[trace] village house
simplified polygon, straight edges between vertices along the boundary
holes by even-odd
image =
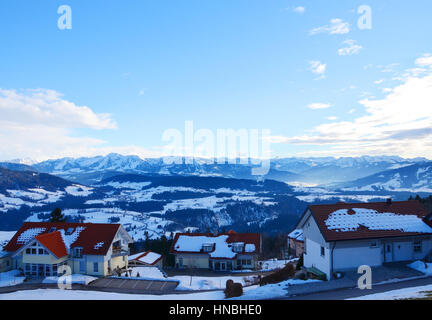
[[[131,267],[155,267],[162,268],[163,258],[163,256],[157,253],[149,251],[145,251],[147,252],[143,252],[132,255],[128,258],[130,268]]]
[[[303,230],[301,229],[297,229],[288,234],[287,240],[287,244],[289,249],[289,255],[292,255],[296,257],[300,257],[304,252],[304,245]]]
[[[432,249],[432,229],[427,210],[417,201],[393,202],[389,199],[387,202],[375,203],[341,203],[326,205],[310,205],[299,221],[296,229],[303,229],[304,245],[304,266],[313,272],[316,271],[324,273],[328,279],[333,278],[336,272],[340,272],[356,269],[360,266],[367,265],[372,267],[394,262],[410,261],[423,259],[429,255]]]
[[[237,233],[232,230],[227,233],[217,234],[193,233],[179,233],[175,235],[171,250],[171,254],[175,255],[175,264],[177,268],[182,269],[186,268],[209,269],[216,271],[227,271],[247,269],[256,269],[258,265],[257,261],[260,254],[262,245],[260,234],[252,233]]]
[[[19,269],[28,277],[35,277],[58,276],[60,267],[66,265],[70,267],[73,274],[81,274],[95,276],[103,276],[110,275],[115,270],[127,268],[128,264],[129,244],[134,241],[120,224],[65,223],[33,222],[26,222],[3,249],[11,263],[9,269]]]

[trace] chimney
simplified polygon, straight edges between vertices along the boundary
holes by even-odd
[[[387,205],[391,205],[392,203],[392,199],[390,198],[388,198],[386,202]]]

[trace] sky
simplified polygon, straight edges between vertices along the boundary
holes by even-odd
[[[166,139],[170,132],[182,134],[175,142],[193,155],[202,155],[196,135],[191,148],[187,148],[187,123],[193,123],[194,132],[217,137],[218,130],[245,130],[248,134],[258,129],[258,147],[269,143],[272,157],[391,155],[432,158],[432,60],[431,21],[432,2],[428,0],[379,0],[373,1],[283,0],[122,0],[63,0],[15,1],[0,1],[0,160],[23,158],[39,161],[53,158],[104,155],[112,152],[150,157],[166,156],[174,139]],[[255,140],[250,136],[250,142],[240,151],[246,155]],[[221,143],[217,138],[204,141],[202,145]],[[58,10],[66,4],[69,10]]]

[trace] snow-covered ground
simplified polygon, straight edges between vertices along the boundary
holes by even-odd
[[[284,268],[287,263],[294,262],[298,260],[299,259],[285,260],[269,259],[271,260],[261,261],[259,262],[262,266],[260,270],[261,271],[271,271],[280,269]]]
[[[131,273],[131,277],[139,278],[152,279],[165,279],[165,278],[162,272],[156,267],[135,267],[131,268],[132,272]],[[122,274],[123,277],[126,274]]]
[[[70,280],[71,281],[66,283],[77,284],[84,284],[86,285],[95,280],[99,278],[86,275],[76,274],[72,274]],[[47,277],[41,282],[45,284],[59,283],[59,279],[61,281],[60,282],[64,283],[64,277]]]
[[[0,300],[225,300],[223,290],[185,294],[149,295],[126,294],[91,291],[65,290],[55,289],[40,289],[36,290],[22,291],[0,295]],[[289,289],[289,285],[294,285],[319,281],[317,280],[310,280],[306,281],[298,280],[290,280],[277,284],[267,285],[262,287],[254,286],[244,288],[244,293],[242,297],[232,298],[236,300],[256,300],[277,298],[286,295]]]
[[[235,282],[240,283],[244,286],[247,285],[255,280],[253,276],[234,276],[236,277],[231,276],[209,277],[192,276],[192,280],[190,276],[174,276],[167,279],[175,280],[179,280],[180,283],[176,290],[210,290],[225,289],[226,281],[231,279]]]
[[[182,294],[156,295],[146,295],[128,294],[112,293],[93,291],[66,290],[54,289],[39,289],[37,290],[19,291],[14,293],[0,294],[0,300],[220,300],[224,299],[224,293],[221,291],[206,292],[202,293]]]
[[[413,287],[396,290],[380,293],[368,295],[351,299],[347,300],[389,300],[412,299],[419,299],[428,296],[427,292],[432,292],[432,285],[426,285],[428,286]]]
[[[20,272],[17,270],[12,270],[12,271],[0,273],[0,287],[3,287],[17,285],[22,283],[25,279],[25,277],[20,277],[19,274]]]
[[[432,275],[432,263],[425,263],[421,261],[416,261],[412,263],[407,266],[409,267],[416,270],[428,275]]]
[[[320,282],[320,280],[305,280],[307,281],[290,279],[277,284],[271,284],[260,287],[261,286],[254,286],[246,289],[241,297],[235,298],[233,299],[238,300],[257,300],[270,299],[285,296],[289,291],[289,286],[294,285],[300,285],[308,283],[316,282]]]

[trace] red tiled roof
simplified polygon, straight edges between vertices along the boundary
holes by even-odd
[[[426,233],[409,232],[405,232],[401,230],[371,230],[365,227],[361,227],[354,231],[346,231],[342,232],[334,230],[329,230],[326,225],[326,221],[331,213],[343,209],[350,210],[360,208],[375,210],[379,213],[394,213],[400,215],[414,215],[424,220],[428,216],[428,212],[420,202],[416,201],[405,201],[403,202],[393,202],[389,204],[385,202],[371,203],[342,203],[323,205],[311,205],[309,208],[322,234],[327,241],[338,241],[364,239],[409,236],[419,235]]]
[[[83,247],[83,254],[94,255],[106,255],[113,240],[121,224],[103,224],[81,223],[61,223],[39,222],[25,222],[14,236],[4,248],[3,251],[15,252],[25,245],[26,243],[17,241],[23,233],[30,230],[40,228],[44,230],[34,236],[40,236],[62,230],[66,233],[69,230],[75,231],[78,227],[83,228],[75,242],[71,244],[71,248],[78,247]],[[100,244],[99,247],[95,245]]]
[[[55,232],[44,234],[39,235],[34,238],[38,241],[47,249],[58,258],[61,258],[68,255],[68,251],[64,243],[60,232],[59,231],[55,231]]]
[[[242,242],[246,244],[252,244],[256,247],[254,252],[240,252],[240,254],[259,254],[261,251],[261,235],[258,233],[234,233],[230,232],[228,233],[223,233],[215,235],[210,233],[177,233],[174,238],[170,251],[171,254],[186,253],[205,253],[203,252],[189,252],[179,251],[175,250],[176,244],[180,236],[184,236],[193,237],[203,236],[212,238],[212,237],[216,238],[222,235],[227,235],[228,237],[226,241],[227,243],[231,243]],[[217,258],[211,258],[214,259],[219,259]]]

